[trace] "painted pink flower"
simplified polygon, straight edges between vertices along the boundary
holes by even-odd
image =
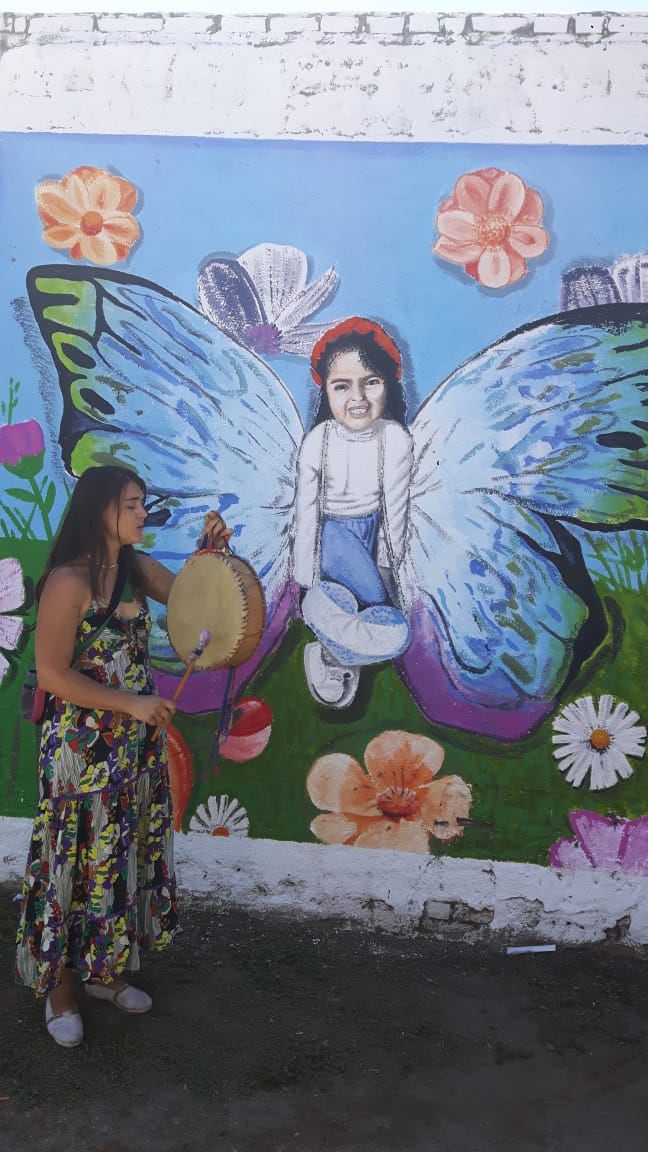
[[[433,249],[436,254],[450,262],[464,266],[466,273],[488,288],[501,289],[520,280],[527,274],[527,260],[542,255],[548,246],[549,236],[541,226],[544,207],[540,193],[526,186],[518,175],[493,168],[487,168],[462,175],[455,184],[452,195],[441,203],[436,219],[439,236]]]
[[[426,853],[430,852],[430,834],[441,840],[448,840],[462,834],[472,804],[470,787],[458,776],[436,777],[444,760],[444,748],[427,737],[396,730],[384,732],[369,742],[365,750],[366,772],[353,757],[342,753],[334,753],[318,758],[311,767],[305,784],[312,803],[324,812],[311,822],[311,832],[325,843]]]
[[[569,813],[569,821],[576,839],[562,838],[549,849],[549,863],[552,867],[579,870],[597,868],[609,871],[619,871],[636,875],[648,876],[648,814],[632,820],[605,816],[587,810],[580,810]]]
[[[0,463],[14,467],[27,457],[37,457],[43,451],[45,446],[43,432],[38,422],[34,418],[20,423],[5,425],[0,428]]]
[[[82,165],[72,171],[59,181],[42,181],[36,188],[36,199],[40,216],[44,224],[43,238],[47,244],[58,249],[68,249],[72,259],[84,259],[98,265],[111,265],[126,258],[139,236],[139,225],[131,214],[137,200],[137,191],[131,183],[102,169]]]

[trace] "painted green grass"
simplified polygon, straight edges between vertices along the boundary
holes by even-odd
[[[314,841],[308,826],[316,813],[304,787],[308,771],[316,756],[333,751],[346,752],[361,761],[368,741],[387,728],[398,728],[431,736],[445,747],[443,773],[460,775],[474,787],[473,821],[462,837],[448,845],[432,840],[434,854],[546,864],[548,847],[558,838],[569,833],[568,812],[576,807],[633,818],[648,811],[648,760],[635,760],[633,778],[601,793],[593,793],[586,787],[576,790],[565,782],[552,755],[550,721],[526,741],[507,746],[428,724],[415,706],[395,670],[389,665],[363,671],[359,693],[352,707],[341,712],[319,707],[308,693],[303,668],[303,649],[311,635],[301,623],[293,624],[282,647],[244,693],[263,697],[274,711],[271,743],[261,757],[243,764],[221,760],[214,776],[207,769],[216,716],[178,716],[177,723],[193,751],[194,785],[184,822],[185,829],[196,807],[212,795],[229,794],[248,809],[251,836],[283,840]],[[647,711],[643,654],[648,633],[648,600],[643,593],[625,589],[606,601],[610,624],[610,637],[566,695],[563,704],[582,695],[609,692],[639,711],[645,724]],[[32,816],[36,802],[36,729],[19,719],[19,688],[31,658],[31,643],[16,660],[12,675],[0,686],[0,813],[10,816]],[[49,545],[0,540],[0,556],[18,555],[26,572],[39,573]]]
[[[648,586],[648,534],[644,531],[630,530],[609,537],[604,534],[586,534],[587,548],[591,554],[590,571],[599,571],[606,582],[608,588],[615,593],[627,590],[645,591]]]
[[[581,807],[632,818],[648,810],[648,762],[636,761],[633,778],[599,794],[567,785],[552,756],[550,720],[526,741],[506,745],[429,724],[417,709],[392,666],[364,670],[358,696],[350,709],[338,712],[318,706],[309,695],[303,670],[303,649],[311,634],[296,622],[282,648],[245,693],[265,698],[274,713],[272,736],[266,752],[256,760],[241,764],[221,760],[215,777],[205,772],[213,729],[212,717],[179,718],[178,723],[194,750],[195,784],[184,821],[211,795],[229,794],[247,807],[252,836],[291,840],[315,840],[308,828],[316,812],[305,790],[305,778],[315,757],[337,750],[362,759],[367,742],[385,729],[398,728],[430,736],[445,746],[443,773],[460,775],[474,787],[473,824],[451,845],[432,840],[434,854],[508,860],[546,864],[549,845],[569,832],[568,811]],[[583,694],[611,693],[645,715],[645,695],[641,655],[648,627],[648,608],[645,597],[627,592],[608,604],[611,620],[610,639],[566,695],[563,704]]]

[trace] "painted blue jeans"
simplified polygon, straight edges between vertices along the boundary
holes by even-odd
[[[320,564],[320,579],[341,584],[353,593],[361,608],[390,603],[390,598],[376,563],[379,527],[379,511],[361,517],[340,517],[324,516],[322,522]]]
[[[357,667],[395,658],[406,650],[410,639],[409,625],[400,611],[393,606],[376,562],[379,525],[379,512],[360,518],[323,517],[320,558],[320,580],[305,594],[302,606],[303,618],[333,658],[342,666]]]

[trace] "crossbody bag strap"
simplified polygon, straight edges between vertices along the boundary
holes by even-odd
[[[112,594],[104,616],[99,624],[83,641],[79,642],[75,648],[73,663],[77,661],[79,657],[100,635],[112,618],[121,599],[128,580],[129,572],[127,564],[120,564]]]

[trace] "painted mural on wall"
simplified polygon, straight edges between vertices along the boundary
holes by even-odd
[[[5,135],[1,140],[5,180],[1,210],[10,261],[2,312],[4,382],[0,382],[0,704],[5,738],[0,753],[0,811],[31,816],[36,788],[34,731],[17,717],[18,690],[31,656],[35,585],[75,478],[93,464],[121,461],[141,474],[149,491],[145,548],[177,571],[193,551],[206,509],[217,507],[234,530],[233,549],[253,565],[263,585],[268,611],[262,643],[232,681],[224,670],[193,673],[169,739],[177,828],[203,834],[278,838],[532,862],[571,868],[606,867],[648,874],[644,652],[648,633],[648,242],[638,172],[642,150],[305,144]],[[158,610],[151,647],[160,691],[171,696],[183,672]],[[229,701],[232,725],[216,756],[213,749]]]

